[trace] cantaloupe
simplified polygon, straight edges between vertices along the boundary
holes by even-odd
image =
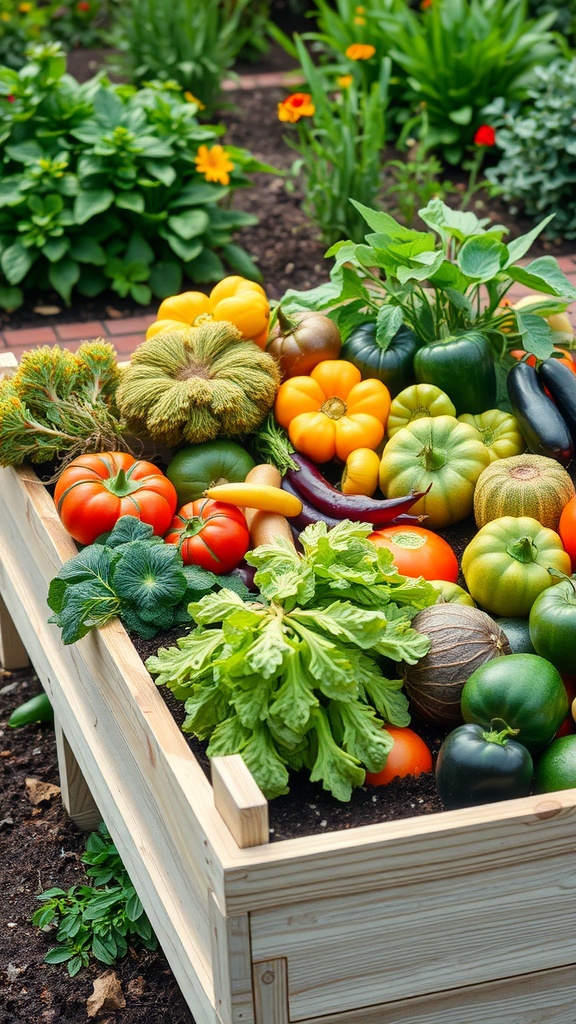
[[[553,459],[528,453],[496,460],[482,471],[477,481],[474,494],[474,513],[476,524],[480,528],[495,519],[505,516],[530,516],[546,527],[557,532],[562,509],[575,494],[574,484],[566,469]]]

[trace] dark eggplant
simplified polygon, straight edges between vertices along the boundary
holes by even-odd
[[[307,526],[317,522],[325,522],[329,528],[338,524],[341,520],[324,514],[309,502],[304,499],[302,495],[296,488],[289,479],[285,476],[282,481],[282,489],[291,494],[299,498],[302,502],[302,511],[297,516],[289,518],[291,525],[300,531]]]
[[[548,390],[556,406],[560,412],[569,430],[574,447],[576,450],[576,374],[565,364],[556,358],[552,357],[541,363],[538,369],[539,378]]]
[[[567,424],[558,408],[544,390],[544,383],[535,367],[524,361],[518,361],[509,371],[506,379],[508,395],[512,411],[517,420],[521,432],[529,449],[534,453],[552,458],[566,467],[574,454],[574,445]]]
[[[283,478],[295,488],[297,493],[325,517],[329,516],[339,520],[346,519],[378,525],[389,524],[400,514],[407,512],[426,492],[416,492],[396,498],[380,500],[364,496],[344,494],[328,482],[314,463],[299,453],[295,453],[290,456],[299,469],[289,469]]]

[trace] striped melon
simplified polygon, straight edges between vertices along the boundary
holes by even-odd
[[[479,476],[474,493],[474,513],[476,524],[480,528],[490,521],[505,516],[517,517],[528,516],[537,520],[541,525],[557,532],[562,509],[575,494],[574,484],[567,470],[554,460],[543,456],[526,453],[492,462]]]

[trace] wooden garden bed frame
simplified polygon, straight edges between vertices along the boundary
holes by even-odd
[[[576,945],[576,790],[367,826],[269,844],[267,804],[240,757],[216,759],[210,785],[122,626],[116,621],[71,646],[62,646],[59,628],[48,624],[47,585],[77,548],[60,523],[50,495],[31,469],[0,469],[0,659],[7,668],[21,667],[29,658],[54,706],[62,799],[71,817],[83,829],[94,829],[103,818],[119,850],[197,1024],[565,1024],[574,1024]]]

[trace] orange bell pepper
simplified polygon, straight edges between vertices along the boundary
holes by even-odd
[[[391,401],[389,389],[379,380],[370,378],[362,380],[360,371],[350,361],[336,359],[322,361],[312,370],[310,375],[290,378],[280,385],[275,402],[274,411],[277,422],[287,430],[291,442],[296,450],[318,463],[323,463],[335,458],[346,461],[351,452],[359,448],[377,449],[383,438]]]
[[[257,283],[232,274],[218,282],[208,295],[195,291],[184,292],[164,299],[159,307],[156,320],[151,324],[146,333],[146,340],[164,330],[193,325],[200,317],[208,317],[215,320],[231,322],[239,329],[246,340],[254,340],[262,349],[266,345],[270,312],[269,303],[264,289]]]

